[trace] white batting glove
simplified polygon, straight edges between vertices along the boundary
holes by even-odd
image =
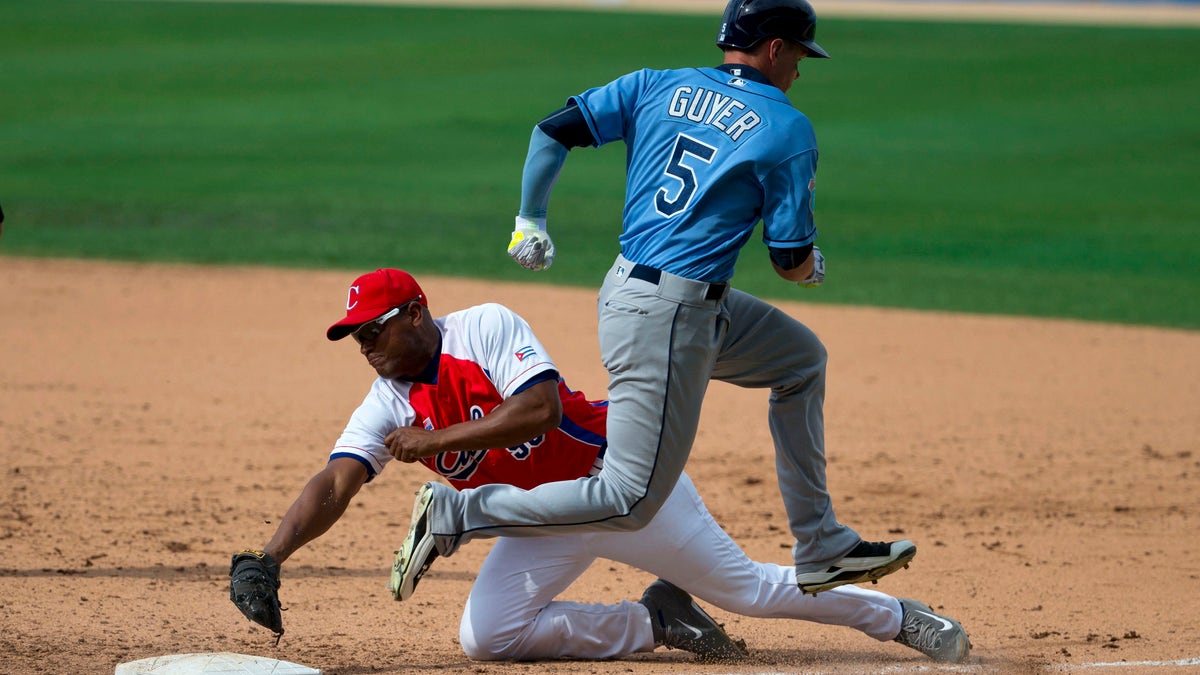
[[[825,258],[815,244],[812,249],[811,255],[813,259],[813,273],[807,278],[798,282],[798,285],[807,288],[811,288],[819,286],[824,282],[825,276]]]
[[[515,222],[515,227],[507,250],[510,257],[521,266],[532,271],[538,271],[549,269],[553,262],[555,254],[555,248],[549,235],[546,231],[546,222],[544,218],[534,219],[517,216]]]

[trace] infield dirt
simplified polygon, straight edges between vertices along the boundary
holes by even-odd
[[[749,619],[708,608],[753,650],[750,663],[736,668],[698,665],[686,653],[662,651],[613,662],[477,663],[465,659],[456,641],[461,605],[490,542],[474,543],[434,566],[412,601],[395,604],[385,589],[392,552],[404,537],[414,489],[432,473],[396,464],[363,490],[341,522],[284,566],[282,593],[287,631],[281,642],[244,620],[228,599],[228,556],[240,548],[261,546],[306,480],[324,464],[329,448],[375,376],[351,344],[326,342],[323,329],[340,315],[345,285],[360,272],[293,271],[0,258],[0,440],[4,477],[0,494],[0,671],[7,673],[111,673],[118,662],[181,652],[234,651],[305,663],[331,674],[445,672],[495,673],[902,672],[938,668],[918,653],[844,629],[791,621]],[[921,599],[962,621],[976,645],[968,672],[1037,672],[1119,662],[1173,662],[1200,657],[1200,489],[1200,333],[1095,324],[782,303],[823,338],[831,353],[826,414],[830,484],[840,518],[871,538],[911,538],[920,548],[912,567],[879,582],[877,590]],[[776,486],[763,393],[713,384],[689,471],[718,521],[756,559],[787,563],[790,541]],[[503,302],[528,318],[574,387],[601,398],[607,381],[595,348],[595,291],[421,277],[436,315],[484,301]],[[568,599],[602,601],[636,598],[652,579],[645,573],[602,560],[568,591]],[[1144,664],[1117,672],[1165,672]]]

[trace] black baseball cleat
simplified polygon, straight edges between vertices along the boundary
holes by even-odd
[[[433,498],[433,489],[430,483],[424,483],[417,493],[409,530],[401,549],[396,552],[388,588],[396,601],[406,600],[412,595],[418,582],[439,554],[436,548],[429,524],[429,512]]]
[[[916,547],[911,541],[901,540],[894,542],[870,542],[862,541],[843,558],[824,570],[796,574],[797,584],[804,593],[813,594],[847,584],[855,584],[870,581],[874,583],[878,579],[902,568],[906,568],[916,553]]]
[[[655,644],[691,652],[704,662],[724,662],[742,660],[749,654],[742,640],[733,640],[715,620],[696,604],[687,592],[659,578],[646,589],[640,601],[649,611]]]

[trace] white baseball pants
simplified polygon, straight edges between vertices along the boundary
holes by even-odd
[[[460,641],[467,656],[479,660],[576,658],[595,659],[613,658],[654,649],[649,613],[640,603],[594,604],[553,601],[598,558],[625,563],[672,582],[700,600],[732,613],[755,617],[797,619],[854,628],[880,641],[891,640],[899,633],[901,616],[900,602],[886,594],[847,585],[813,596],[800,593],[793,567],[751,561],[713,519],[688,476],[684,473],[659,512],[647,526],[638,531],[584,533],[532,538],[499,538],[485,561],[467,601],[460,628]]]

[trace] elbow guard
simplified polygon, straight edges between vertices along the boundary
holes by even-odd
[[[770,260],[783,270],[789,270],[794,269],[802,265],[809,257],[813,249],[813,244],[808,244],[798,248],[783,248],[769,247]]]
[[[544,118],[537,126],[545,133],[568,149],[575,147],[587,147],[596,145],[596,141],[591,132],[582,113],[575,101],[571,99],[566,106]]]

